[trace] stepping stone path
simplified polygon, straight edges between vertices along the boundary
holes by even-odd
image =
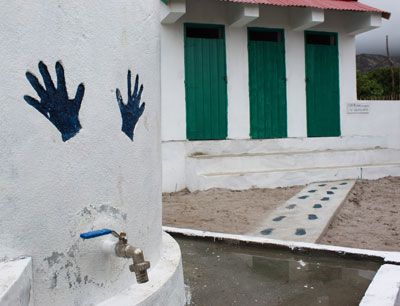
[[[314,183],[307,186],[300,192],[271,212],[263,223],[263,227],[259,228],[256,233],[249,233],[252,235],[262,236],[267,238],[291,241],[298,241],[314,243],[322,236],[327,228],[349,192],[356,181],[350,180],[342,181],[318,183]]]

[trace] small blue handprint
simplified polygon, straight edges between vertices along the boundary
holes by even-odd
[[[131,87],[131,72],[132,71],[128,70],[127,82],[128,88],[128,101],[125,105],[120,91],[117,87],[116,92],[117,101],[120,109],[122,120],[122,126],[121,130],[133,141],[134,135],[134,130],[137,123],[139,119],[142,115],[145,109],[145,102],[140,105],[143,88],[141,84],[139,89],[139,77],[140,76],[136,75],[135,84],[133,94]]]

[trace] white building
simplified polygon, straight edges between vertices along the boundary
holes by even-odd
[[[400,147],[400,102],[358,102],[356,94],[356,64],[355,35],[378,28],[390,14],[355,1],[323,0],[280,0],[168,0],[162,5],[161,52],[162,111],[161,126],[163,165],[163,191],[170,192],[182,189],[199,190],[215,187],[235,189],[284,186],[307,183],[313,181],[362,177],[373,178],[388,175],[400,175],[400,152],[395,149]]]

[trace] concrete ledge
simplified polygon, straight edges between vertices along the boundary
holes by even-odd
[[[324,22],[325,21],[324,10],[320,9],[312,8],[291,8],[290,12],[291,24],[294,31],[303,31],[313,27]]]
[[[240,6],[235,6],[231,8],[231,17],[229,23],[231,27],[235,27],[237,28],[246,26],[249,23],[259,18],[259,6],[257,5],[242,5]]]
[[[0,306],[22,306],[33,305],[33,301],[31,301],[32,291],[32,259],[30,257],[2,262],[0,264]]]
[[[142,284],[135,284],[111,298],[97,305],[100,306],[115,306],[113,305],[123,306],[127,305],[132,306],[136,305],[139,306],[177,306],[185,304],[185,297],[182,266],[180,249],[178,244],[170,235],[163,233],[161,257],[157,265],[151,268],[149,274],[149,282]]]
[[[347,33],[350,35],[357,35],[374,29],[378,28],[382,26],[382,18],[381,14],[375,13],[370,14],[360,13],[356,13],[352,19],[351,23],[347,25]]]
[[[396,306],[400,305],[400,266],[386,264],[381,266],[367,290],[359,306],[373,306],[377,305],[384,306]]]
[[[185,144],[186,156],[195,155],[199,153],[211,155],[227,154],[256,153],[268,152],[269,153],[276,153],[296,151],[336,150],[363,149],[371,147],[379,147],[386,148],[388,143],[387,137],[375,136],[345,136],[341,137],[326,137],[304,138],[261,139],[263,140],[247,139],[232,139],[216,141],[174,141],[173,143],[181,142]],[[167,143],[165,140],[163,143]]]
[[[392,164],[366,165],[322,167],[316,167],[305,169],[280,169],[271,171],[228,173],[194,174],[188,173],[186,176],[186,187],[192,192],[199,190],[206,190],[212,188],[223,188],[233,190],[244,190],[254,188],[274,188],[309,184],[316,182],[323,182],[356,179],[376,179],[391,176],[400,176],[400,163]]]
[[[172,24],[176,22],[184,15],[186,14],[186,0],[171,0],[167,5],[166,9],[162,10],[161,15],[161,23],[164,24]]]

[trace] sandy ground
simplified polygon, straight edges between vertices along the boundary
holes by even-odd
[[[188,191],[184,191],[173,193],[163,195],[163,224],[170,226],[219,232],[229,233],[244,234],[257,229],[268,214],[270,212],[281,203],[286,201],[302,189],[302,187],[292,187],[288,188],[268,189],[255,189],[243,191],[234,191],[223,189],[213,189],[191,193]]]
[[[370,249],[392,251],[400,251],[400,177],[388,177],[379,180],[371,181],[364,180],[358,181],[350,192],[341,209],[324,236],[319,243]]]
[[[239,234],[244,234],[256,230],[269,213],[279,204],[286,201],[302,189],[302,187],[292,187],[290,188],[266,189],[256,189],[244,191],[233,191],[220,189],[191,193],[187,191],[163,195],[163,223],[170,226]],[[372,181],[361,180],[356,183],[339,212],[332,222],[325,235],[320,239],[320,243],[377,250],[400,251],[400,177],[389,177]]]

